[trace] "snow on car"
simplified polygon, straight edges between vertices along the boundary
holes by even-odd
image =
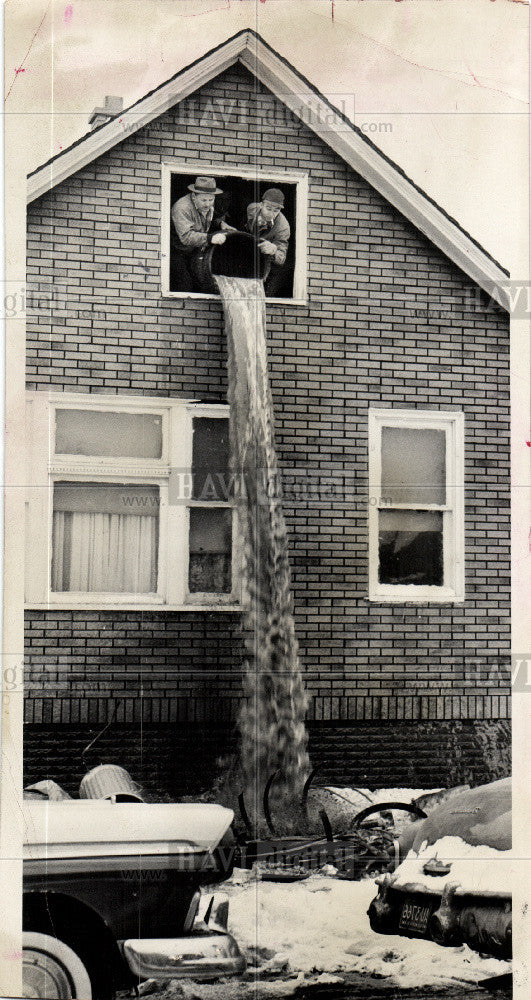
[[[378,894],[371,902],[368,913],[372,929],[380,933],[430,939],[443,946],[467,945],[475,951],[501,959],[511,957],[512,937],[511,891],[514,867],[511,851],[511,779],[503,779],[487,785],[464,791],[448,800],[422,820],[411,823],[399,840],[401,863],[394,872],[377,878]]]

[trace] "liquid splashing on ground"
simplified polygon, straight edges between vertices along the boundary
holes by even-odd
[[[228,350],[231,456],[231,469],[236,485],[240,540],[242,548],[244,621],[247,654],[244,697],[240,716],[241,764],[245,786],[255,817],[259,815],[264,785],[275,770],[281,772],[270,793],[272,802],[283,805],[283,814],[288,820],[289,804],[299,801],[305,779],[310,769],[305,722],[307,700],[302,681],[293,614],[286,526],[281,506],[278,467],[274,441],[274,417],[267,368],[265,300],[263,285],[260,280],[229,277],[216,277],[224,307]]]

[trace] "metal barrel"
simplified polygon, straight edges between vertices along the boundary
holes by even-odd
[[[270,260],[258,250],[258,239],[250,233],[236,231],[227,233],[225,243],[221,245],[214,244],[201,254],[195,255],[191,262],[191,266],[196,278],[204,292],[218,294],[218,289],[214,279],[216,275],[245,278],[265,278],[270,268]]]
[[[135,783],[127,771],[118,765],[106,764],[100,764],[84,775],[79,787],[79,797],[87,799],[110,799],[115,802],[124,801],[133,801],[144,802],[140,787]]]

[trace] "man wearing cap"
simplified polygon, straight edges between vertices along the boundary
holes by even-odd
[[[232,229],[224,221],[215,217],[214,210],[215,196],[222,193],[213,177],[199,176],[187,187],[191,193],[182,197],[174,203],[171,213],[176,238],[173,242],[175,262],[177,274],[176,278],[180,291],[195,290],[189,273],[197,280],[197,256],[212,244],[223,244],[226,238],[223,231]]]
[[[284,196],[281,190],[276,188],[272,188],[265,191],[259,203],[251,203],[247,208],[247,230],[259,238],[258,249],[269,258],[264,277],[266,294],[274,294],[279,283],[280,271],[285,265],[290,236],[290,225],[281,210],[284,206]]]

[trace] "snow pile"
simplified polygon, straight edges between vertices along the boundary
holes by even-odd
[[[331,985],[344,982],[340,976],[323,975],[308,977],[300,974],[287,980],[258,981],[253,978],[246,982],[237,980],[215,983],[201,983],[181,981],[175,982],[174,987],[170,986],[161,996],[161,1000],[176,1000],[181,997],[185,1000],[271,1000],[287,998],[304,986]]]
[[[390,978],[402,987],[436,985],[458,982],[475,982],[479,979],[502,974],[510,970],[509,964],[495,959],[483,959],[467,947],[443,948],[429,941],[376,934],[370,928],[367,911],[371,899],[376,895],[377,887],[373,880],[354,882],[316,874],[303,881],[287,885],[256,881],[251,874],[239,871],[223,888],[230,895],[229,928],[246,954],[251,969],[268,974],[307,974],[350,972]]]
[[[394,873],[399,885],[411,883],[419,884],[441,893],[447,883],[458,883],[465,891],[476,892],[489,891],[505,894],[511,891],[515,870],[514,861],[510,851],[500,851],[484,846],[472,846],[458,837],[445,836],[432,845],[423,842],[418,854],[412,850]],[[424,873],[423,869],[426,863],[433,859],[452,865],[449,875],[433,876]]]
[[[372,804],[389,801],[394,801],[409,804],[422,795],[441,792],[441,788],[428,789],[394,788],[383,788],[372,791],[365,788],[355,788],[326,786],[327,791],[347,800],[360,810]]]
[[[319,796],[326,809],[330,811],[330,819],[334,827],[335,812],[338,820],[341,814],[345,819],[353,819],[355,815],[363,809],[375,804],[387,802],[398,802],[410,805],[414,800],[423,795],[440,793],[445,790],[438,788],[434,789],[388,788],[379,789],[372,791],[365,788],[355,788],[327,786],[322,789],[318,788],[312,789],[310,793],[310,802],[313,794]],[[393,817],[394,834],[398,836],[407,825],[415,818],[412,814],[402,810],[389,810]],[[374,814],[373,818],[377,818],[378,814]]]

